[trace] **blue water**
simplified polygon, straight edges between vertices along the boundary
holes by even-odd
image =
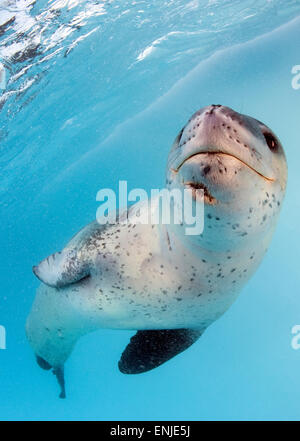
[[[300,90],[292,89],[292,67],[300,63],[300,0],[244,1],[239,0],[145,1],[104,1],[58,0],[54,1],[0,0],[0,61],[5,68],[7,83],[0,96],[1,233],[1,252],[0,324],[6,328],[7,350],[0,350],[0,419],[27,420],[38,419],[165,420],[300,419],[299,396],[300,351],[291,348],[291,327],[300,323],[299,270],[299,161]],[[260,268],[225,315],[211,326],[194,346],[158,369],[139,376],[124,376],[117,370],[117,361],[133,332],[103,330],[86,336],[80,340],[66,365],[67,400],[59,400],[55,377],[37,367],[23,328],[39,283],[30,270],[32,265],[63,246],[70,237],[84,225],[95,218],[97,190],[105,187],[116,188],[119,179],[126,179],[129,187],[155,188],[163,185],[166,159],[174,137],[193,112],[206,105],[218,102],[253,116],[272,127],[283,143],[289,164],[289,180],[286,199],[271,247]]]

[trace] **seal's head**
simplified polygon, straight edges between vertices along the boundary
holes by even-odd
[[[176,137],[168,158],[167,179],[168,188],[188,188],[192,190],[197,198],[196,189],[204,189],[205,215],[205,226],[204,235],[211,243],[209,229],[213,230],[213,236],[214,246],[218,241],[226,247],[226,242],[237,243],[247,236],[251,237],[251,233],[264,233],[274,225],[285,192],[287,177],[287,167],[285,155],[280,141],[271,129],[261,122],[251,117],[240,114],[227,107],[219,105],[211,105],[196,112]],[[217,234],[213,224],[218,225]],[[226,229],[226,238],[224,234]]]

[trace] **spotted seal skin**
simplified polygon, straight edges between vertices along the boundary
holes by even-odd
[[[280,141],[272,131],[261,122],[220,105],[211,105],[196,112],[177,136],[168,157],[166,184],[169,189],[190,189],[196,203],[200,203],[196,189],[204,189],[205,219],[203,234],[197,236],[185,234],[185,225],[142,225],[135,222],[137,211],[143,212],[148,207],[146,202],[135,204],[129,211],[127,224],[120,222],[128,214],[121,211],[117,225],[101,226],[96,221],[82,229],[61,252],[54,254],[33,268],[35,275],[43,282],[38,289],[26,326],[27,336],[42,369],[53,369],[62,388],[61,396],[65,396],[63,367],[76,342],[82,335],[100,328],[129,329],[138,331],[123,353],[119,363],[120,371],[128,374],[145,372],[158,366],[193,344],[210,324],[221,316],[234,301],[263,258],[272,237],[285,193],[287,174],[286,158]],[[150,209],[156,210],[154,203]]]

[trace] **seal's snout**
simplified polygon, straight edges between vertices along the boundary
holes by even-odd
[[[228,107],[218,104],[212,104],[197,111],[191,118],[176,139],[169,157],[169,167],[177,172],[187,160],[198,155],[209,154],[215,155],[220,154],[229,156],[239,162],[241,167],[247,167],[262,177],[273,181],[276,177],[276,173],[273,166],[273,160],[272,155],[280,150],[280,142],[269,128],[255,119],[239,113]],[[200,156],[199,160],[201,164]]]
[[[209,115],[213,115],[216,109],[224,107],[222,105],[218,104],[217,105],[213,104],[206,110],[205,114]]]
[[[195,113],[192,118],[198,118],[200,114],[202,118],[203,127],[210,130],[212,129],[215,130],[219,129],[223,130],[225,129],[229,130],[235,128],[236,131],[233,133],[236,133],[240,131],[242,127],[246,127],[244,115],[240,114],[232,109],[226,106],[218,104],[212,104],[212,105],[205,107],[203,112],[200,111]],[[211,123],[215,124],[211,127]]]

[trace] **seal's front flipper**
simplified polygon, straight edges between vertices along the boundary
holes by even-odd
[[[79,257],[77,251],[74,249],[64,249],[62,252],[58,252],[48,257],[39,263],[39,265],[33,267],[33,271],[37,278],[46,284],[53,287],[60,288],[79,281],[89,276],[89,266],[84,260]]]
[[[176,329],[172,330],[152,330],[138,331],[131,339],[128,345],[122,355],[118,365],[121,372],[125,374],[136,374],[146,372],[159,366],[186,349],[194,343],[200,336],[203,332],[202,330],[180,329]]]
[[[42,261],[36,266],[33,267],[33,271],[37,278],[47,285],[52,287],[59,288],[78,282],[90,276],[90,255],[93,253],[88,249],[93,242],[97,242],[97,239],[100,238],[102,233],[108,228],[108,224],[103,225],[99,225],[96,220],[82,229],[75,235],[61,252],[54,253]],[[97,247],[96,245],[92,248],[97,255]]]

